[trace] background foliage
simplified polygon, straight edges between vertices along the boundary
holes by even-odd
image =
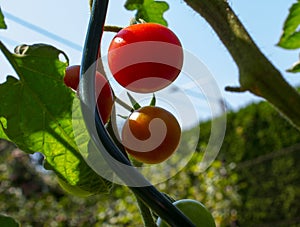
[[[236,113],[231,112],[227,116],[227,129],[224,142],[219,154],[218,159],[227,165],[235,165],[234,171],[238,176],[237,187],[237,191],[241,199],[240,203],[237,207],[238,220],[242,226],[248,226],[250,222],[252,226],[298,226],[300,223],[300,207],[297,202],[300,198],[300,167],[299,163],[300,159],[299,155],[300,147],[300,133],[286,121],[266,102],[262,102],[258,104],[254,104],[242,109]],[[205,145],[200,143],[200,147]]]
[[[201,159],[201,151],[205,148],[207,139],[210,133],[210,122],[205,122],[200,125],[201,136],[198,147],[198,151],[186,168],[170,180],[158,185],[160,190],[170,195],[175,199],[184,198],[192,198],[203,202],[212,212],[217,222],[222,226],[238,223],[242,226],[300,226],[300,206],[298,202],[300,198],[300,158],[298,154],[300,147],[300,134],[282,118],[267,102],[249,105],[237,112],[228,112],[228,125],[224,143],[217,159],[205,173],[199,171],[198,164]],[[80,198],[67,194],[61,190],[52,171],[43,171],[36,161],[41,159],[34,159],[30,161],[29,156],[4,141],[1,141],[0,190],[0,200],[6,202],[0,204],[1,211],[14,217],[25,226],[80,226],[84,225],[105,226],[141,226],[142,222],[135,203],[135,199],[126,187],[115,185],[112,189],[111,194],[96,195],[86,198]],[[183,135],[189,137],[189,131]]]

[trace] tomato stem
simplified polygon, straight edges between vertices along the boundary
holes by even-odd
[[[114,98],[116,103],[117,103],[127,110],[131,112],[135,111],[134,110],[133,108],[122,100],[115,96]]]
[[[123,27],[109,25],[105,25],[104,27],[104,31],[109,32],[115,32],[116,33],[123,29]]]

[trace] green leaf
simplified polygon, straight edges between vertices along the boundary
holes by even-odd
[[[94,193],[106,192],[110,189],[111,183],[98,176],[87,164],[80,153],[76,143],[72,125],[72,106],[75,94],[71,89],[64,85],[63,80],[65,69],[68,64],[68,58],[63,52],[51,46],[42,44],[36,44],[31,46],[23,45],[15,49],[15,54],[10,53],[0,41],[0,48],[17,73],[19,78],[8,76],[6,82],[0,85],[0,117],[1,123],[0,132],[0,136],[13,141],[19,148],[28,153],[39,152],[43,153],[46,159],[46,166],[52,170],[61,178],[71,185],[80,187],[83,190]],[[60,60],[61,57],[65,57],[65,61]]]
[[[2,214],[0,214],[0,226],[11,227],[17,227],[21,225],[13,218],[9,216]]]
[[[137,10],[135,17],[136,20],[142,19],[147,22],[152,22],[161,24],[167,26],[167,22],[163,17],[164,12],[168,10],[169,6],[166,2],[162,1],[148,0],[127,0],[125,4],[125,8],[132,11]]]
[[[296,49],[300,47],[300,32],[298,28],[299,28],[300,22],[300,1],[298,0],[298,2],[292,5],[288,16],[284,24],[282,37],[281,35],[278,45],[279,46],[286,49]]]
[[[300,61],[296,62],[290,69],[287,69],[287,72],[295,73],[300,72]]]
[[[4,20],[4,16],[1,10],[1,7],[0,10],[0,29],[6,29],[7,27],[7,26]]]

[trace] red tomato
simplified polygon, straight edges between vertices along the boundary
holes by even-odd
[[[112,108],[114,102],[113,93],[108,81],[106,79],[99,71],[96,72],[95,87],[97,102],[97,108],[100,114],[102,120],[104,124],[107,123],[110,117]],[[74,66],[67,67],[64,79],[64,83],[69,87],[70,87],[76,91],[79,83],[80,70],[80,66],[78,65],[72,65]]]
[[[80,70],[80,66],[78,65],[74,65],[66,68],[65,76],[64,77],[64,81],[65,85],[73,89],[73,90],[77,90],[77,89],[79,82]]]
[[[181,128],[176,118],[169,112],[163,108],[151,106],[145,106],[133,112],[126,121],[122,130],[122,143],[129,154],[137,160],[144,163],[153,164],[159,163],[169,158],[176,150],[179,144],[181,133]]]
[[[135,24],[125,28],[118,32],[111,42],[108,51],[108,61],[109,67],[114,77],[119,84],[128,89],[134,92],[145,93],[151,93],[159,90],[167,86],[175,80],[180,73],[183,63],[183,52],[181,44],[176,35],[169,29],[163,25],[152,23],[143,23],[141,24]]]

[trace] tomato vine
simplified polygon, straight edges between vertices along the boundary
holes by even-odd
[[[81,66],[81,75],[79,87],[79,93],[81,101],[81,107],[84,119],[92,139],[98,149],[102,153],[104,157],[111,156],[116,160],[126,165],[130,166],[131,164],[110,138],[100,118],[98,111],[95,110],[95,89],[94,85],[95,81],[94,77],[96,70],[95,62],[96,62],[99,55],[102,34],[105,21],[108,4],[109,0],[94,0],[91,9],[91,14],[83,54]],[[187,217],[183,215],[181,211],[176,208],[170,201],[153,186],[149,184],[151,186],[139,187],[130,187],[134,194],[161,217],[173,226],[194,226]],[[133,168],[129,176],[123,173],[124,169],[119,169],[119,167],[108,161],[108,163],[118,176],[123,180],[125,184],[132,185],[133,182],[138,180],[143,181],[147,181],[140,173]],[[98,135],[95,135],[95,131],[93,131],[94,124],[96,124],[96,130]],[[95,116],[95,120],[91,120],[91,116]]]

